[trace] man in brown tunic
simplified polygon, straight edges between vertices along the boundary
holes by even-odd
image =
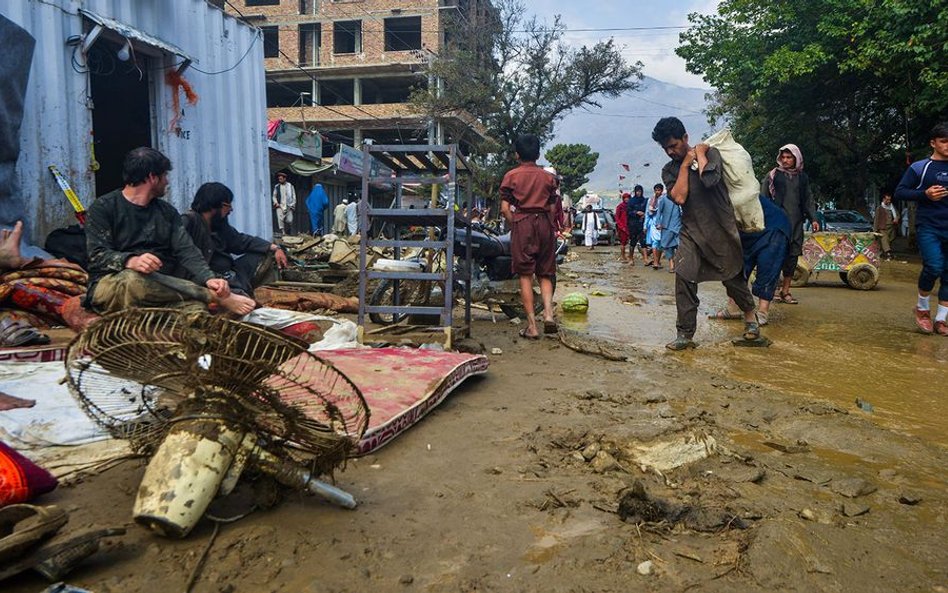
[[[659,143],[672,160],[663,167],[662,178],[672,200],[683,208],[678,249],[675,256],[677,323],[677,338],[665,346],[676,351],[696,347],[692,339],[696,330],[699,301],[697,291],[699,282],[718,280],[724,284],[727,293],[743,312],[745,324],[744,339],[753,340],[760,338],[760,330],[756,318],[754,301],[743,272],[743,254],[732,204],[722,178],[722,163],[719,151],[705,144],[689,145],[686,131],[681,121],[673,117],[660,119],[652,133],[652,139]]]
[[[514,146],[520,165],[506,173],[500,186],[501,212],[511,228],[512,273],[519,275],[520,291],[528,326],[519,332],[522,337],[536,340],[540,337],[535,318],[533,283],[534,276],[538,278],[544,307],[544,333],[555,333],[557,329],[554,319],[552,302],[553,288],[552,281],[556,271],[555,255],[557,222],[555,218],[554,204],[558,199],[556,178],[535,164],[540,152],[539,139],[535,135],[527,134],[517,137]]]

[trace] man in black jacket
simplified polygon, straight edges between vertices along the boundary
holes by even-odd
[[[286,255],[277,245],[264,239],[239,232],[230,225],[227,218],[232,211],[234,194],[225,184],[210,181],[199,188],[193,200],[189,211],[182,215],[182,221],[186,230],[214,273],[228,282],[232,292],[253,297],[253,289],[273,278],[274,265],[281,269],[289,265]]]

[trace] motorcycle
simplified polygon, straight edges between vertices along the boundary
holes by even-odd
[[[458,296],[466,294],[466,284],[464,259],[468,234],[471,238],[471,276],[470,283],[472,303],[486,304],[491,311],[495,305],[509,318],[525,317],[519,293],[519,278],[511,271],[511,256],[510,233],[498,234],[480,223],[456,227],[454,243],[454,274],[453,293]],[[443,301],[442,288],[432,281],[399,280],[398,304],[431,305]],[[386,279],[381,282],[370,297],[369,304],[373,306],[395,305],[395,280]],[[445,263],[422,252],[406,260],[417,264],[421,270],[435,271]],[[384,324],[398,323],[405,315],[372,313],[369,318],[373,323]],[[567,239],[557,236],[556,255],[557,266],[562,263],[569,248]],[[543,307],[539,292],[535,289],[535,313],[541,312]],[[553,281],[555,291],[556,281],[555,275]]]

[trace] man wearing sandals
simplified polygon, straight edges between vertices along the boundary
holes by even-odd
[[[798,303],[789,290],[798,260],[801,255],[804,238],[804,219],[809,218],[813,232],[819,231],[814,202],[807,174],[803,172],[803,154],[795,144],[786,144],[779,149],[776,168],[772,169],[761,181],[761,194],[771,199],[784,210],[790,222],[791,228],[790,242],[782,270],[783,279],[781,288],[776,293],[774,301],[794,304]]]
[[[930,133],[930,144],[933,150],[931,157],[913,163],[903,176],[895,192],[896,199],[917,202],[916,221],[917,242],[923,261],[923,266],[918,281],[918,303],[915,309],[915,322],[922,333],[948,336],[948,120],[935,126]],[[934,323],[931,316],[929,298],[936,282],[939,278],[938,303]]]
[[[747,341],[760,338],[760,329],[756,319],[754,301],[743,272],[743,254],[733,208],[722,177],[722,163],[719,151],[705,144],[690,146],[685,128],[679,118],[667,117],[659,120],[652,133],[652,139],[659,143],[671,159],[662,169],[662,179],[673,201],[682,207],[682,220],[675,266],[676,274],[677,338],[665,346],[670,350],[678,351],[696,347],[693,337],[697,327],[698,282],[721,280],[729,297],[733,299],[741,310],[745,322],[744,337]]]
[[[556,233],[558,226],[555,219],[554,204],[558,199],[556,179],[537,165],[536,161],[540,155],[540,141],[534,134],[524,134],[516,139],[514,147],[520,165],[506,173],[500,186],[501,212],[511,230],[511,241],[512,273],[519,275],[520,291],[528,325],[519,332],[521,336],[528,339],[537,339],[541,338],[535,317],[533,283],[534,275],[539,281],[544,311],[544,333],[556,333],[557,329],[553,314],[553,281],[556,271]]]

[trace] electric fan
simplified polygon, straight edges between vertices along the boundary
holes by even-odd
[[[202,313],[182,312],[169,309],[134,309],[105,316],[71,342],[65,361],[69,388],[89,416],[117,438],[129,440],[135,450],[151,456],[138,491],[133,511],[135,520],[167,536],[184,537],[193,529],[217,494],[226,495],[234,488],[244,468],[250,465],[285,485],[312,492],[349,509],[357,504],[349,494],[315,478],[341,465],[367,428],[369,412],[360,390],[332,365],[307,351],[304,343],[268,329]]]

